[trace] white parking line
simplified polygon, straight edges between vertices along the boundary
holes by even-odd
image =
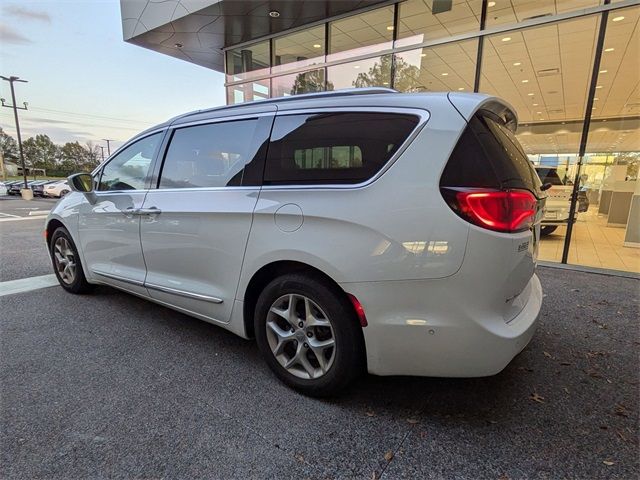
[[[57,278],[54,274],[40,276],[27,278],[2,282],[0,282],[0,297],[8,295],[26,292],[59,285]]]
[[[35,211],[31,211],[27,214],[30,216],[40,216],[47,215],[49,212],[49,210],[41,210],[43,211],[37,210],[33,210]]]
[[[13,218],[0,218],[0,222],[9,222],[18,221],[31,220],[38,219],[42,221],[43,217],[43,215],[40,215],[36,216],[32,216]]]
[[[14,218],[20,218],[20,216],[6,213],[0,212],[0,216]]]

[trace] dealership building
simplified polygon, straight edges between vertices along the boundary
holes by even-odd
[[[573,201],[577,217],[570,229],[560,218],[547,218],[547,234],[540,241],[540,259],[544,260],[640,273],[640,54],[640,0],[409,0],[392,2],[376,0],[247,0],[167,0],[163,1],[121,0],[123,33],[125,41],[224,73],[227,104],[232,104],[305,93],[346,88],[378,86],[405,92],[445,91],[478,92],[499,96],[514,106],[519,118],[518,138],[543,179],[552,184],[550,204],[571,206]]]

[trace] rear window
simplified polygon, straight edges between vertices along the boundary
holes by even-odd
[[[543,184],[560,185],[564,185],[564,183],[557,173],[557,169],[553,168],[546,168],[543,167],[535,169],[542,183]]]
[[[420,121],[416,116],[407,114],[356,112],[286,115],[277,117],[274,124],[264,176],[264,184],[350,184],[363,182],[374,176],[388,161],[400,147]]]
[[[473,117],[464,131],[449,160],[441,178],[441,187],[467,187],[509,189],[527,189],[539,197],[541,183],[539,178],[514,134],[505,126],[499,118],[487,113],[478,113]]]

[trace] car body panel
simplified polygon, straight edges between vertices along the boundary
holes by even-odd
[[[142,207],[147,190],[131,190],[129,191],[95,192],[96,200],[94,204],[85,199],[78,206],[78,228],[79,248],[83,251],[85,262],[84,266],[88,276],[106,283],[112,282],[116,285],[141,294],[149,294],[143,285],[146,275],[140,240],[140,216],[134,215],[131,212]]]
[[[162,189],[149,191],[143,208],[158,208],[162,214],[143,216],[140,228],[144,259],[147,269],[146,283],[153,298],[179,306],[221,322],[229,322],[247,240],[251,226],[253,210],[258,197],[259,187],[240,188]],[[194,295],[200,295],[206,298],[199,299]],[[195,296],[184,296],[188,292]],[[164,291],[150,286],[164,288]]]

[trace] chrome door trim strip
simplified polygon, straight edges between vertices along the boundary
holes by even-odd
[[[144,286],[144,282],[128,278],[115,274],[100,271],[96,270],[92,270],[92,273],[103,277],[122,282],[138,286]]]
[[[144,286],[150,289],[156,290],[161,292],[173,294],[185,297],[209,302],[217,304],[222,304],[223,300],[219,298],[211,296],[189,292],[181,290],[159,285],[152,284],[145,282]]]

